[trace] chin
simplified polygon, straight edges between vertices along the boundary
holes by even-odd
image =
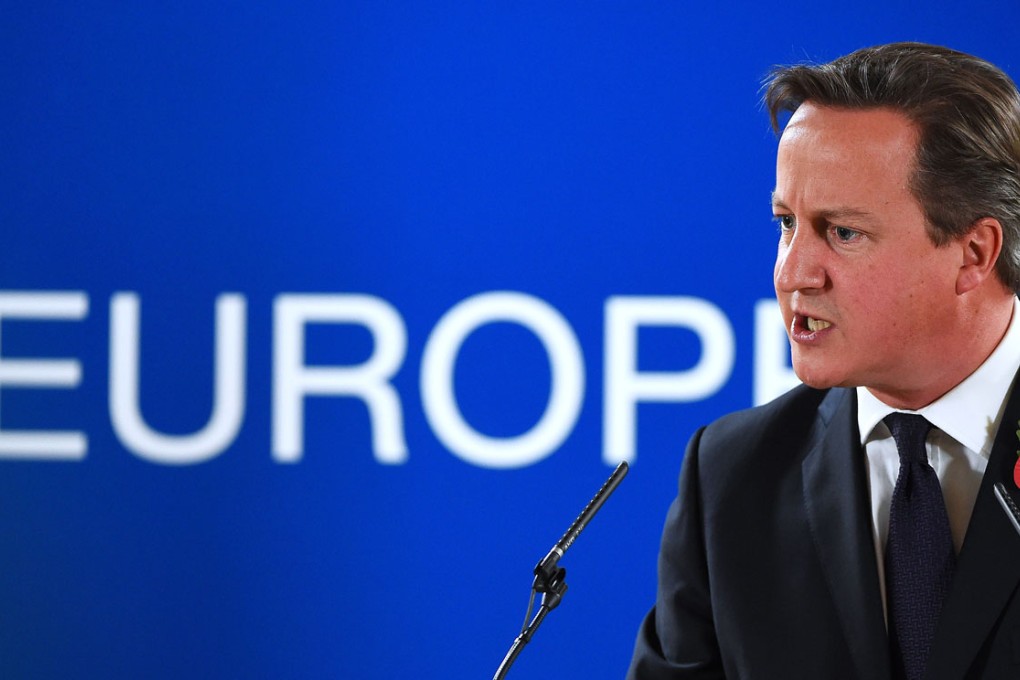
[[[848,386],[847,381],[838,376],[826,371],[800,365],[794,364],[794,372],[799,380],[807,386],[817,389],[824,389],[841,386]]]

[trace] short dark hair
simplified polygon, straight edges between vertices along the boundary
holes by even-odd
[[[854,109],[889,108],[902,113],[918,127],[919,141],[910,188],[925,213],[932,241],[939,246],[965,233],[982,217],[994,217],[1003,225],[1003,249],[995,268],[1000,279],[1014,291],[1020,291],[1020,95],[1014,82],[1001,69],[977,57],[940,46],[903,42],[861,49],[827,64],[778,67],[768,75],[764,98],[774,131],[781,132],[780,114],[795,111],[805,100],[823,106]]]

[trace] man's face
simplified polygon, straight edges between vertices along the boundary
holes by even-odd
[[[780,139],[773,207],[781,232],[774,275],[776,291],[791,343],[794,371],[803,382],[816,387],[864,385],[893,405],[910,403],[912,397],[928,388],[951,358],[946,356],[946,331],[960,322],[955,313],[956,276],[961,256],[958,248],[936,248],[927,235],[923,211],[908,189],[917,145],[917,129],[901,114],[888,109],[852,110],[822,107],[806,102],[798,108]]]

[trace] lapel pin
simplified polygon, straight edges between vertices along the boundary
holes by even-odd
[[[1018,448],[1017,453],[1018,459],[1013,472],[1013,480],[1015,485],[1020,489],[1020,448]],[[1020,421],[1017,422],[1018,428],[1016,434],[1018,439],[1018,443],[1020,443]]]

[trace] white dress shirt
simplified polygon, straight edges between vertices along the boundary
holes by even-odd
[[[925,417],[934,427],[926,441],[928,458],[940,481],[955,549],[960,551],[992,445],[1000,424],[1010,386],[1020,366],[1020,300],[1014,297],[1012,318],[1003,339],[984,363],[961,383],[939,399],[915,412]],[[858,424],[864,448],[870,489],[874,535],[880,581],[885,599],[884,551],[888,532],[890,502],[899,469],[899,456],[892,435],[882,419],[897,409],[887,406],[863,387],[858,387]]]

